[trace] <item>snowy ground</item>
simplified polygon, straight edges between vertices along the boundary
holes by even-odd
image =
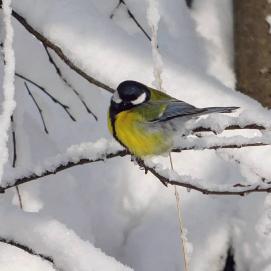
[[[17,195],[12,188],[0,197],[0,238],[14,241],[53,259],[54,264],[28,253],[21,249],[0,242],[0,268],[5,271],[17,270],[28,263],[28,270],[130,270],[145,271],[184,270],[180,249],[177,214],[173,187],[166,188],[154,177],[139,170],[126,156],[77,167],[20,186],[24,212],[20,210]],[[8,176],[13,176],[42,164],[49,159],[65,152],[71,145],[112,138],[107,129],[106,114],[109,103],[110,93],[89,83],[64,64],[53,51],[49,51],[65,78],[79,93],[98,119],[89,114],[76,95],[58,76],[42,44],[13,18],[15,55],[16,63],[15,98],[17,104],[14,115],[17,149],[16,168],[12,167],[13,147],[11,133],[9,143],[9,160],[5,165],[3,185]],[[128,79],[137,80],[150,85],[154,85],[152,50],[151,43],[129,16],[127,12],[127,6],[149,35],[151,34],[147,18],[148,0],[127,0],[116,9],[118,0],[46,0],[13,0],[13,9],[26,19],[28,23],[61,48],[73,62],[91,76],[114,88],[122,81]],[[232,26],[231,0],[194,0],[193,11],[187,8],[184,1],[176,0],[160,1],[158,5],[161,16],[158,31],[158,43],[163,63],[162,73],[163,87],[169,94],[199,107],[214,106],[240,106],[241,120],[267,124],[270,119],[270,112],[255,101],[234,90],[235,79],[233,71]],[[233,248],[238,271],[253,270],[266,271],[271,269],[271,219],[271,197],[265,194],[252,194],[246,197],[232,196],[209,196],[179,188],[185,226],[188,232],[187,237],[193,248],[190,260],[190,271],[221,271],[229,245]],[[259,182],[259,175],[271,179],[270,147],[252,147],[239,150],[222,150],[186,151],[173,155],[174,167],[179,173],[203,180],[204,185],[223,185],[239,182]],[[26,81],[28,87],[42,110],[48,134],[45,133],[40,114],[25,86],[25,81],[17,75],[26,77],[42,86],[64,104],[70,107],[70,113],[77,121],[72,120],[59,104],[55,103],[37,87]],[[4,40],[3,24],[1,19],[0,43]],[[4,68],[2,60],[0,73],[2,82]],[[242,132],[242,136],[255,135],[250,133]],[[211,121],[220,121],[219,116]]]

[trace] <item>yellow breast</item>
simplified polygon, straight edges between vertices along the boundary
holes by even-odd
[[[144,122],[140,114],[133,113],[129,111],[124,111],[116,115],[115,126],[116,136],[121,143],[128,148],[130,152],[139,157],[143,157],[149,155],[156,155],[168,152],[171,146],[171,141],[167,134],[164,133],[162,129],[150,129],[148,123]]]

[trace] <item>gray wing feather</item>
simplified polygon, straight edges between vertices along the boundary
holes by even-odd
[[[161,122],[166,121],[174,118],[181,117],[191,116],[192,117],[198,116],[211,113],[230,113],[235,110],[239,108],[237,107],[215,107],[201,108],[197,108],[189,104],[182,101],[174,101],[174,100],[169,102],[166,108],[161,116],[160,117],[152,121]]]

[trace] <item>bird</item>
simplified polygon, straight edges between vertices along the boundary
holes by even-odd
[[[187,121],[205,114],[216,113],[231,113],[240,107],[233,106],[229,107],[213,107],[199,108],[170,96],[165,93],[145,85],[139,82],[131,80],[127,80],[120,83],[111,98],[110,104],[107,117],[109,130],[115,139],[134,156],[138,158],[143,159],[148,156],[162,155],[170,152],[173,147],[174,140],[174,136],[181,126],[183,126]]]

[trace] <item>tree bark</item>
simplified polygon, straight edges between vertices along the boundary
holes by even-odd
[[[271,15],[271,3],[268,3],[268,0],[234,0],[234,28],[235,50],[235,69],[237,82],[235,87],[242,92],[258,100],[261,104],[270,108],[271,106],[271,35],[269,32],[269,25],[266,20],[266,16]]]

